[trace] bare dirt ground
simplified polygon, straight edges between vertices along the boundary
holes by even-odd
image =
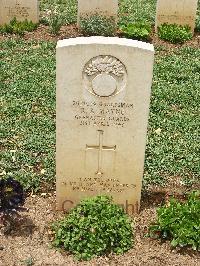
[[[43,193],[40,195],[28,195],[25,206],[28,210],[20,213],[21,217],[21,221],[15,223],[11,232],[6,235],[1,232],[0,239],[0,266],[19,266],[23,265],[46,266],[73,266],[77,265],[84,266],[110,266],[114,265],[135,266],[196,266],[200,265],[200,256],[199,252],[195,252],[190,249],[172,249],[170,245],[169,241],[165,242],[147,237],[148,227],[156,216],[156,209],[160,204],[168,200],[169,194],[165,189],[161,190],[158,187],[156,192],[153,191],[143,194],[141,209],[140,213],[132,217],[135,224],[135,243],[133,248],[123,255],[119,256],[112,254],[108,256],[96,258],[88,262],[78,262],[67,252],[56,250],[51,246],[52,234],[50,227],[51,223],[65,214],[56,211],[55,206],[55,193]],[[178,194],[180,198],[184,194]]]
[[[54,35],[49,33],[49,27],[44,25],[40,24],[36,30],[32,32],[26,32],[24,36],[20,37],[15,35],[1,35],[0,33],[0,41],[5,39],[12,38],[16,39],[19,38],[23,38],[24,40],[47,41],[56,41],[69,38],[73,38],[83,36],[81,32],[80,32],[75,24],[64,26],[62,26],[60,31],[58,35]],[[153,29],[149,42],[157,46],[164,46],[170,50],[170,49],[183,47],[188,47],[200,48],[200,33],[195,32],[195,33],[192,39],[188,41],[183,44],[172,44],[168,42],[159,39],[157,35],[155,34],[154,29]],[[120,32],[118,32],[116,36],[120,36]]]

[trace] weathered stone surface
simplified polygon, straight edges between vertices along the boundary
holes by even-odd
[[[185,25],[189,25],[193,33],[195,26],[196,15],[197,9],[197,4],[198,0],[158,0],[157,2],[156,23],[156,29],[157,31],[157,27],[165,23],[170,24]]]
[[[38,0],[0,0],[0,25],[7,24],[8,24],[15,16],[18,21],[23,21],[26,19],[35,23],[38,23],[39,21],[39,5]]]
[[[57,209],[69,209],[85,197],[100,194],[112,195],[116,203],[123,205],[127,212],[132,213],[138,211],[140,202],[146,138],[152,77],[154,53],[153,45],[141,42],[119,38],[94,37],[80,38],[59,41],[57,45],[57,146],[56,154],[57,174]]]
[[[117,22],[118,6],[118,0],[78,0],[78,24],[79,26],[80,18],[82,17],[86,17],[84,16],[91,15],[97,13],[104,16],[110,17],[114,17],[116,20]]]

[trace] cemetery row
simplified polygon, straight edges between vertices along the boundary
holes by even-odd
[[[88,0],[78,0],[77,25],[86,35],[98,35],[111,36],[116,34],[118,19],[118,9],[119,4],[117,0],[108,1],[104,0],[99,1],[95,0],[92,1]],[[178,30],[174,25],[180,26],[180,32],[184,32],[187,36],[186,40],[191,38],[193,33],[194,33],[197,9],[198,0],[187,0],[181,1],[177,0],[173,1],[158,0],[157,3],[155,23],[155,30],[161,38],[167,40],[166,31],[169,31],[168,36]],[[36,24],[40,22],[39,1],[37,0],[0,0],[0,24],[2,28],[5,24],[9,24],[15,18],[19,21],[31,21]],[[148,40],[152,29],[150,24],[143,21],[128,21],[129,22],[124,22],[119,26],[120,32],[124,37],[133,38],[144,40]],[[51,13],[49,21],[47,23],[51,25],[51,32],[57,34],[62,24],[62,19],[60,19],[56,11],[51,7],[49,11]],[[27,26],[27,30],[33,30],[35,27]],[[5,28],[4,31],[11,32],[10,28]],[[167,24],[172,27],[162,27]],[[68,7],[63,6],[63,10]],[[45,16],[49,16],[46,12]],[[46,17],[44,19],[46,22]]]

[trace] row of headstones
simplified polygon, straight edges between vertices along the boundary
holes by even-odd
[[[197,4],[198,0],[157,0],[156,30],[159,25],[165,23],[183,25],[189,25],[192,31],[194,31],[196,15],[197,8]],[[25,19],[33,21],[35,23],[39,23],[39,4],[38,0],[0,0],[0,25],[8,23],[15,17],[21,21]],[[117,17],[118,7],[118,0],[78,0],[78,24],[80,17],[97,12],[104,15],[108,16]]]

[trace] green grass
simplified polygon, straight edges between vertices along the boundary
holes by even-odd
[[[35,189],[39,188],[41,182],[47,183],[55,181],[55,44],[44,42],[26,42],[22,40],[5,40],[0,43],[1,69],[0,85],[1,113],[1,148],[1,171],[3,175],[16,177],[28,188]],[[176,49],[164,56],[164,47],[158,47],[155,60],[148,139],[146,154],[145,175],[145,185],[163,182],[167,176],[182,176],[197,181],[200,171],[198,147],[199,143],[198,128],[199,122],[198,118],[200,86],[199,74],[200,70],[200,49],[188,48]],[[160,135],[156,129],[161,129]]]
[[[48,13],[52,11],[58,13],[64,24],[68,25],[69,24],[76,23],[77,19],[77,1],[75,0],[42,0],[40,1],[41,19],[42,21],[48,24]]]
[[[200,79],[199,75],[200,69],[200,49],[196,49],[187,47],[189,48],[175,49],[173,53],[164,56],[157,48],[157,53],[155,61],[153,85],[152,90],[151,107],[149,129],[146,156],[145,178],[146,184],[157,182],[163,182],[167,176],[181,176],[187,179],[198,179],[200,173],[199,138],[199,115]],[[155,133],[157,129],[161,129],[160,134]],[[162,52],[162,48],[160,47],[161,52]]]
[[[54,180],[55,174],[55,55],[55,44],[45,42],[38,44],[33,42],[27,43],[23,41],[14,41],[9,40],[0,42],[1,68],[0,86],[1,112],[1,134],[0,138],[2,142],[1,147],[1,169],[6,172],[6,176],[12,176],[17,178],[24,184],[26,188],[38,188],[41,181],[45,181]],[[44,168],[45,173],[41,172]]]
[[[142,21],[149,22],[152,24],[156,23],[155,22],[156,8],[156,4],[157,0],[120,0],[119,3],[119,24],[126,22],[131,22]]]

